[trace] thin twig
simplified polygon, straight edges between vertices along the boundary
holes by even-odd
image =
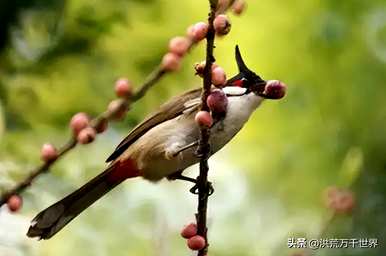
[[[197,223],[197,234],[205,238],[206,244],[205,248],[199,251],[198,256],[205,256],[208,250],[207,227],[207,206],[209,194],[209,189],[208,174],[209,168],[208,163],[208,159],[210,155],[210,144],[209,146],[210,128],[202,126],[200,132],[200,137],[198,151],[200,154],[200,173],[197,180],[198,192],[198,205],[196,217]],[[204,71],[203,88],[201,98],[202,101],[200,110],[209,111],[206,101],[211,89],[211,73],[212,65],[215,60],[213,55],[215,32],[213,22],[215,17],[218,0],[209,0],[210,6],[210,12],[208,18],[208,25],[209,23],[208,32],[206,38],[207,42],[206,53],[206,65]]]

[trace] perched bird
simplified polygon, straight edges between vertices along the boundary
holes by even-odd
[[[109,157],[106,162],[110,162],[108,168],[77,190],[41,212],[34,218],[26,236],[44,239],[49,239],[84,210],[120,183],[129,178],[140,177],[155,182],[164,178],[175,179],[181,179],[196,182],[193,178],[183,176],[182,171],[199,161],[196,150],[200,132],[199,128],[195,121],[195,115],[199,110],[201,102],[201,88],[189,91],[173,98],[163,105],[154,113],[134,128]],[[236,46],[236,60],[240,73],[228,80],[223,90],[227,96],[228,102],[225,114],[215,121],[211,127],[211,134],[209,142],[211,146],[211,154],[215,153],[230,141],[240,130],[254,111],[266,97],[276,99],[277,87],[272,87],[275,93],[270,93],[266,81],[247,68],[241,56],[238,46]],[[285,85],[280,82],[275,84],[282,86],[285,90]],[[284,96],[283,90],[280,96]]]

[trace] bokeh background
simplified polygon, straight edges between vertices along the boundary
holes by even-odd
[[[333,185],[352,189],[356,193],[357,206],[351,215],[337,216],[327,228],[325,238],[379,238],[378,249],[357,250],[317,250],[314,255],[385,255],[386,227],[386,105],[386,0],[361,1],[309,0],[248,1],[248,10],[240,17],[231,16],[233,25],[230,35],[216,41],[215,55],[230,77],[237,72],[233,54],[235,44],[239,44],[248,66],[266,79],[280,79],[288,84],[288,95],[282,101],[266,101],[235,139],[210,160],[210,177],[216,190],[209,202],[210,256],[244,255],[249,256],[289,255],[296,251],[287,248],[287,238],[292,237],[317,237],[330,213],[323,204],[322,195],[326,187]],[[83,111],[96,116],[114,98],[113,83],[119,77],[126,76],[137,85],[157,66],[166,50],[169,37],[183,34],[190,24],[205,19],[208,11],[208,1],[148,0],[144,1],[62,0],[18,0],[0,2],[0,190],[8,188],[27,175],[29,170],[39,163],[39,150],[42,143],[49,142],[60,145],[69,137],[68,121],[75,112]],[[190,184],[163,182],[154,185],[138,179],[125,183],[96,203],[51,240],[38,242],[25,236],[30,220],[38,212],[81,185],[104,168],[104,160],[126,133],[148,113],[170,97],[201,84],[200,78],[194,76],[193,64],[204,59],[204,44],[200,44],[184,60],[182,70],[166,77],[140,101],[136,103],[123,122],[115,124],[93,144],[78,147],[64,158],[23,194],[24,204],[22,211],[12,215],[3,207],[0,212],[0,255],[14,256],[25,255],[157,255],[192,255],[178,234],[183,225],[193,220],[196,206],[196,197],[188,192]],[[188,171],[194,177],[197,172],[197,166]]]

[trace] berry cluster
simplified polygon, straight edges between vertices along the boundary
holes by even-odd
[[[187,28],[185,36],[179,36],[172,38],[169,42],[168,47],[168,51],[163,57],[161,64],[161,69],[170,72],[175,71],[179,69],[181,65],[182,58],[190,49],[194,45],[205,39],[208,31],[208,24],[204,22],[199,22],[192,25]],[[216,16],[213,24],[217,35],[219,36],[223,36],[229,33],[231,28],[231,23],[226,14],[220,14]],[[242,0],[238,0],[233,3],[232,8],[234,14],[239,15],[242,13],[245,7],[245,2]],[[218,5],[218,9],[225,9],[228,7],[229,3],[225,1],[220,1]],[[220,79],[220,83],[222,80],[222,76],[221,78],[223,72],[219,71],[213,71],[215,79]]]
[[[204,237],[197,235],[197,225],[194,223],[190,223],[183,228],[181,232],[181,236],[186,239],[187,239],[187,246],[192,250],[197,251],[201,250],[206,246],[206,242],[204,238]]]

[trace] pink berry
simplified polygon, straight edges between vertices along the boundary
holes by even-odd
[[[41,149],[41,159],[46,162],[49,162],[54,160],[58,157],[58,153],[56,148],[51,144],[44,144]]]
[[[331,187],[326,190],[325,195],[326,199],[325,197],[327,207],[337,212],[338,213],[346,213],[346,214],[351,212],[355,206],[355,199],[354,195],[351,191],[337,188],[335,187]]]
[[[212,84],[216,86],[221,86],[225,85],[226,81],[226,75],[224,70],[220,67],[214,67],[212,71]]]
[[[241,15],[243,11],[244,11],[246,6],[246,2],[243,0],[236,0],[232,6],[232,10],[235,15]]]
[[[265,88],[264,93],[268,98],[273,99],[280,99],[284,97],[286,93],[286,85],[280,81],[276,80],[269,80],[266,85]]]
[[[203,40],[206,36],[208,31],[208,24],[204,22],[199,22],[195,24],[194,24],[192,32],[191,30],[192,35],[191,39],[196,42]]]
[[[195,117],[195,121],[198,125],[202,126],[211,127],[213,123],[213,119],[209,112],[205,111],[198,111]]]
[[[108,127],[108,121],[107,119],[103,119],[101,120],[96,124],[95,129],[97,133],[103,133]]]
[[[208,97],[207,100],[207,104],[210,110],[215,113],[225,113],[227,109],[228,101],[228,99],[226,95],[223,91],[219,89],[214,89]]]
[[[83,129],[89,125],[89,119],[88,115],[82,112],[75,114],[72,118],[70,122],[70,126],[73,131],[74,134],[76,135]]]
[[[190,47],[190,40],[185,37],[175,37],[171,39],[169,43],[169,51],[172,53],[174,53],[180,56],[182,56],[186,54]]]
[[[111,118],[116,120],[120,120],[124,118],[126,114],[127,110],[126,106],[123,101],[117,99],[110,102],[107,108],[108,110],[111,114]]]
[[[16,195],[13,195],[7,200],[7,204],[8,208],[11,212],[15,212],[19,210],[22,206],[22,198],[20,196]]]
[[[120,78],[122,79],[118,79],[115,84],[115,92],[118,97],[127,98],[128,98],[133,95],[132,94],[133,89],[131,88],[133,87],[131,82],[128,79],[124,78]]]
[[[168,53],[166,54],[165,54],[162,60],[161,67],[166,71],[175,71],[179,69],[181,64],[181,57],[178,55],[174,53]]]
[[[225,35],[229,33],[231,29],[231,25],[230,21],[226,15],[224,14],[219,14],[215,19],[213,24],[217,35],[221,35],[219,36]]]
[[[86,144],[90,143],[95,140],[96,134],[96,132],[94,128],[90,127],[87,127],[80,131],[77,137],[77,141],[81,144]]]
[[[185,226],[181,232],[181,236],[184,238],[188,239],[196,235],[197,233],[197,225],[195,223],[191,223],[191,224]]]
[[[202,236],[196,235],[187,240],[187,244],[190,249],[196,251],[201,250],[206,246],[206,242],[204,238]]]

